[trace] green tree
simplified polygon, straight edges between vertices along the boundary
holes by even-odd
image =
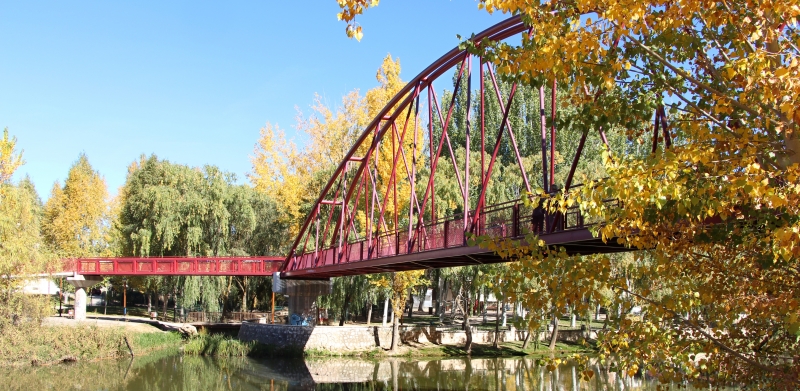
[[[275,203],[267,196],[247,186],[235,185],[235,177],[209,165],[201,169],[175,164],[151,156],[142,158],[130,167],[125,186],[121,190],[117,226],[122,254],[130,256],[204,256],[263,255],[281,253],[285,235],[285,226],[280,222]],[[184,305],[192,306],[198,303],[208,311],[229,310],[237,306],[245,311],[251,301],[248,295],[260,290],[258,286],[269,283],[265,278],[202,277],[150,278],[139,282],[142,289],[165,296],[179,294]]]

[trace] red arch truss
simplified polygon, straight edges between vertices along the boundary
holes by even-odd
[[[333,173],[306,218],[281,270],[283,278],[324,278],[335,276],[497,262],[502,259],[484,250],[467,244],[468,233],[501,237],[519,237],[528,229],[533,229],[532,210],[517,200],[486,206],[487,192],[502,141],[511,146],[521,174],[520,190],[531,191],[531,183],[518,147],[516,134],[509,116],[517,88],[514,83],[506,95],[500,89],[491,65],[462,49],[455,48],[426,68],[393,97],[363,131]],[[593,237],[587,228],[589,224],[574,207],[562,215],[548,216],[540,234],[548,243],[563,245],[574,253],[593,253],[625,250]],[[555,172],[555,124],[548,130],[545,115],[545,89],[539,88],[541,135],[541,185],[546,191],[552,186]],[[453,216],[437,217],[436,172],[446,168],[457,184],[460,212]],[[477,43],[485,38],[495,41],[502,41],[529,31],[519,17],[512,17],[474,36],[471,40]],[[451,133],[457,94],[466,94],[466,133],[458,135],[464,145],[453,145]],[[490,96],[497,102],[502,115],[499,128],[490,139],[485,125],[486,109],[483,96]],[[586,143],[587,132],[583,132],[565,184],[566,188],[574,187],[573,178],[577,164]],[[452,82],[454,90],[448,106],[439,100],[434,84],[445,86]],[[470,153],[480,143],[480,167],[470,167]],[[479,107],[472,107],[473,84],[479,86]],[[556,96],[554,87],[550,102],[555,117]],[[462,147],[464,156],[455,156],[454,147]]]

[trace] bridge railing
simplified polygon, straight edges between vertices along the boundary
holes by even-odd
[[[449,216],[434,222],[422,225],[416,230],[412,230],[410,237],[408,229],[381,234],[371,240],[362,239],[336,246],[295,255],[290,261],[290,269],[296,270],[341,264],[449,248],[467,246],[467,233],[472,232],[498,239],[507,238],[520,238],[530,231],[541,235],[586,228],[599,223],[598,219],[587,219],[581,212],[577,205],[567,208],[564,213],[546,213],[540,232],[536,232],[533,215],[535,207],[531,205],[525,205],[519,199],[487,207],[477,220],[477,226],[465,230],[464,215]],[[618,206],[618,200],[605,200],[609,206]]]
[[[165,257],[163,258],[92,258],[72,259],[65,261],[65,269],[84,275],[270,275],[274,272],[279,270],[284,259],[279,257]]]

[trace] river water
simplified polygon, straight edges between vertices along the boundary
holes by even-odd
[[[588,367],[596,373],[590,381],[580,381],[580,371],[571,363],[562,363],[552,372],[532,358],[454,358],[430,360],[403,358],[371,360],[347,358],[260,360],[245,358],[215,358],[184,356],[174,351],[157,353],[132,359],[83,362],[43,367],[0,368],[0,390],[65,390],[97,391],[104,390],[156,391],[211,390],[496,390],[576,391],[585,390],[656,390],[656,382],[638,378],[621,378],[596,366]]]

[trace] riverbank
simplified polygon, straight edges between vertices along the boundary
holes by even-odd
[[[499,345],[496,349],[483,331],[474,333],[476,342],[469,353],[465,350],[462,340],[463,330],[436,331],[432,328],[405,328],[401,336],[402,342],[393,353],[388,348],[389,339],[373,327],[347,326],[343,327],[325,326],[314,328],[294,326],[262,325],[255,326],[263,332],[275,332],[274,337],[288,341],[283,333],[309,335],[321,332],[328,344],[339,341],[323,348],[307,339],[303,343],[279,344],[221,334],[204,334],[185,339],[178,333],[162,331],[146,320],[105,317],[79,321],[58,317],[47,317],[38,326],[29,324],[13,327],[0,335],[0,366],[47,365],[63,362],[85,361],[142,355],[157,350],[179,348],[186,355],[217,357],[279,358],[284,357],[350,357],[373,358],[396,357],[422,358],[473,357],[507,357],[537,355],[564,357],[578,352],[593,353],[592,345],[581,340],[559,342],[553,352],[543,343],[536,344],[532,341],[526,349],[522,349],[522,342],[515,339],[517,332],[512,329],[501,331]],[[345,340],[352,345],[348,348],[335,348]],[[359,338],[366,332],[371,338]],[[426,334],[431,340],[420,337]]]
[[[305,349],[289,346],[278,346],[261,343],[257,341],[244,341],[225,335],[216,334],[212,335],[201,334],[188,340],[183,347],[184,354],[197,356],[224,357],[276,358],[291,357],[319,358],[332,357],[371,358],[405,357],[412,358],[484,357],[546,356],[559,357],[565,357],[578,353],[593,353],[594,349],[590,344],[558,342],[554,350],[549,350],[548,346],[543,344],[536,345],[532,343],[523,350],[523,343],[519,341],[502,342],[496,349],[493,345],[473,344],[471,351],[467,352],[462,345],[407,343],[399,345],[395,351],[377,347],[370,350],[344,350],[338,351],[322,349]]]
[[[143,323],[100,320],[77,321],[65,318],[51,317],[44,319],[39,325],[31,321],[3,328],[0,338],[0,366],[49,365],[64,362],[89,361],[143,354],[157,350],[179,347],[183,340],[180,334],[171,332],[164,332],[153,326]]]

